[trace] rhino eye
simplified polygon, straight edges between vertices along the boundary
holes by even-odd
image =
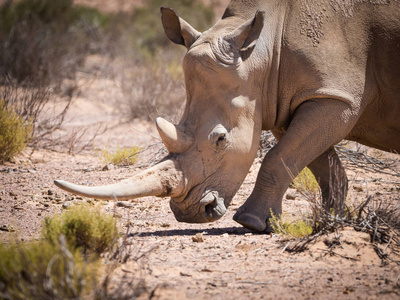
[[[216,146],[219,148],[223,148],[225,146],[226,142],[226,135],[227,134],[223,133],[222,134],[218,136],[216,143]]]
[[[221,125],[219,125],[210,133],[209,137],[210,143],[214,148],[221,150],[226,148],[228,144],[227,134],[228,134],[227,130]]]
[[[218,141],[222,141],[226,139],[226,135],[224,134],[222,134],[222,135],[218,137]]]

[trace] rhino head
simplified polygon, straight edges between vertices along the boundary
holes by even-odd
[[[166,35],[172,42],[185,46],[188,50],[183,63],[187,96],[185,109],[182,118],[178,124],[173,124],[161,118],[156,119],[156,125],[162,140],[170,154],[156,165],[140,173],[134,178],[128,179],[116,184],[99,187],[87,187],[56,180],[55,184],[62,189],[85,196],[102,199],[129,199],[146,196],[171,197],[170,206],[178,221],[193,223],[212,222],[222,217],[251,167],[258,148],[262,124],[261,101],[254,91],[262,89],[263,78],[257,78],[251,70],[257,67],[257,57],[253,51],[263,26],[264,13],[260,12],[246,21],[235,17],[223,19],[209,30],[201,34],[169,8],[162,8],[162,21]]]

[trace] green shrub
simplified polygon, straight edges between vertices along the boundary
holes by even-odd
[[[0,99],[0,162],[6,161],[10,159],[24,149],[32,130],[32,126],[30,122],[26,122],[16,113],[10,108],[7,108],[4,101]]]
[[[0,65],[0,76],[0,81],[10,77],[18,82],[27,82],[34,83],[38,86],[53,84],[59,85],[62,78],[73,78],[78,67],[82,65],[86,56],[93,50],[93,46],[101,36],[100,32],[108,21],[107,17],[96,10],[73,5],[73,0],[23,0],[19,1],[9,1],[0,7]]]
[[[271,210],[271,216],[272,216],[269,220],[270,223],[274,233],[278,234],[282,234],[288,236],[296,238],[299,238],[311,235],[313,233],[313,229],[311,225],[306,221],[302,219],[300,220],[289,222],[283,221],[282,218],[275,215],[274,215]]]
[[[51,244],[43,240],[38,242],[21,243],[13,242],[9,244],[0,244],[0,299],[77,299],[90,292],[90,284],[95,282],[98,274],[99,264],[96,262],[89,263],[84,261],[83,257],[80,251],[68,249],[64,238],[60,237],[55,244]]]
[[[65,235],[69,245],[81,249],[86,254],[91,254],[98,255],[110,249],[117,238],[116,220],[110,215],[106,215],[100,211],[100,208],[90,206],[86,204],[81,204],[83,205],[74,206],[63,213],[60,217],[56,216],[52,218],[46,218],[45,220],[43,236],[54,245],[60,235]]]
[[[304,168],[292,182],[292,186],[301,192],[307,192],[313,194],[314,194],[319,192],[319,185],[313,174],[310,169],[306,168]]]
[[[132,165],[136,163],[137,161],[137,155],[139,151],[142,151],[140,147],[135,146],[131,148],[119,148],[118,146],[116,150],[112,152],[106,149],[100,149],[99,153],[104,163],[107,164],[111,163],[115,165]]]

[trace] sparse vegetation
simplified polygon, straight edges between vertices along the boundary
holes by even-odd
[[[79,248],[86,254],[93,254],[98,255],[110,249],[117,238],[116,220],[111,216],[103,214],[98,207],[92,207],[82,204],[71,208],[66,211],[59,217],[57,216],[45,219],[45,223],[43,235],[51,244],[57,244],[57,240],[60,235],[64,235],[66,238],[69,244],[75,248]]]
[[[5,299],[76,299],[89,294],[90,290],[90,285],[96,279],[98,270],[98,262],[92,262],[90,263],[85,261],[80,251],[69,248],[63,236],[60,236],[55,245],[44,241],[24,243],[20,242],[13,242],[7,245],[0,243],[0,298]]]
[[[132,165],[136,163],[138,158],[138,153],[142,150],[140,147],[134,146],[130,148],[124,148],[116,147],[118,148],[114,151],[110,151],[106,149],[102,149],[97,151],[98,155],[102,158],[103,163],[107,164],[120,165]]]
[[[80,128],[82,134],[74,132],[72,137],[53,132],[61,128],[72,99],[81,92],[78,82],[78,70],[89,74],[113,79],[120,88],[123,96],[116,100],[115,106],[124,117],[129,119],[138,118],[153,120],[157,115],[176,117],[183,104],[185,96],[182,71],[180,61],[185,50],[173,44],[165,37],[160,20],[160,6],[173,6],[179,14],[186,16],[197,29],[204,30],[210,26],[214,16],[213,10],[197,0],[162,1],[158,0],[146,1],[144,6],[137,7],[131,12],[122,12],[115,14],[102,13],[96,9],[75,5],[73,0],[25,0],[17,1],[9,0],[0,6],[0,83],[0,93],[12,92],[16,99],[12,100],[14,104],[18,103],[17,113],[26,120],[31,118],[33,126],[31,145],[36,149],[42,147],[75,153],[79,151],[77,136],[82,140],[85,133],[84,129]],[[59,114],[43,113],[51,102],[66,102],[65,109]],[[98,55],[110,62],[101,66],[86,66],[86,57]]]
[[[319,192],[319,185],[315,178],[310,169],[306,168],[304,168],[297,176],[292,182],[292,186],[301,192],[306,192],[314,194]]]
[[[92,9],[74,6],[72,0],[23,0],[19,1],[7,1],[0,8],[0,50],[2,54],[0,58],[0,82],[5,82],[6,77],[17,81],[41,86],[50,84],[58,86],[63,78],[74,78],[77,68],[82,65],[85,57],[92,50],[93,41],[99,38],[98,33],[107,21],[107,17]]]
[[[9,160],[21,151],[23,150],[27,143],[32,130],[32,124],[28,121],[24,121],[11,107],[7,107],[5,101],[0,99],[0,162]]]
[[[302,238],[310,235],[313,233],[313,229],[307,220],[302,219],[293,221],[284,221],[281,216],[277,216],[271,212],[271,216],[272,216],[269,220],[274,233],[279,234],[283,234],[283,235],[295,238]]]
[[[98,259],[100,254],[111,249],[117,238],[116,222],[112,217],[101,213],[99,208],[80,205],[68,210],[61,215],[46,219],[42,239],[37,242],[30,242],[26,243],[14,241],[9,244],[0,243],[0,298],[5,299],[77,299],[92,294],[100,289],[96,288],[99,283],[99,270],[100,264]]]

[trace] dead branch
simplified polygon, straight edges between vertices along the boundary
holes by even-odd
[[[383,159],[379,159],[361,152],[358,152],[347,148],[341,145],[336,145],[335,148],[341,160],[345,161],[349,167],[351,166],[364,169],[368,171],[376,173],[380,173],[393,176],[400,177],[400,172],[397,168],[398,160],[385,158]]]

